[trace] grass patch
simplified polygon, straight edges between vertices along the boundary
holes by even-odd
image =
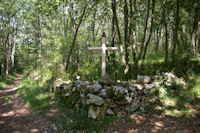
[[[20,83],[19,86],[18,92],[22,97],[26,103],[26,104],[30,105],[31,109],[32,109],[36,112],[41,114],[45,114],[48,110],[50,105],[50,101],[53,94],[53,93],[50,92],[46,86],[46,88],[42,87],[39,86],[36,81],[31,79],[25,78],[23,78]]]
[[[4,98],[0,100],[0,103],[7,103],[11,100],[13,99],[9,96],[5,97]]]
[[[3,89],[4,88],[15,79],[18,75],[19,74],[15,73],[14,74],[7,76],[1,76],[0,79],[0,89]]]
[[[148,108],[159,114],[164,113],[168,115],[179,117],[184,117],[194,115],[196,111],[195,110],[195,105],[198,105],[200,100],[200,62],[199,64],[200,59],[200,55],[192,56],[186,55],[188,56],[177,56],[177,57],[173,63],[170,59],[168,63],[164,63],[165,54],[161,52],[160,53],[148,54],[146,59],[144,63],[144,68],[141,74],[154,76],[158,73],[167,72],[171,72],[175,73],[176,76],[181,77],[185,80],[187,85],[185,87],[181,86],[172,86],[166,89],[165,90],[165,92],[159,95],[159,101],[157,105],[152,105]],[[163,88],[166,88],[164,85]]]
[[[106,116],[101,120],[94,120],[87,118],[87,111],[84,110],[79,112],[75,112],[73,111],[63,103],[62,102],[60,98],[56,98],[56,107],[59,111],[60,112],[58,116],[51,118],[52,120],[56,125],[59,129],[69,131],[76,131],[97,132],[101,131],[105,129],[115,121],[117,120],[117,116]],[[47,113],[50,108],[50,101],[53,94],[48,88],[49,87],[40,87],[36,81],[31,79],[25,78],[23,78],[20,83],[19,86],[18,92],[22,97],[27,104],[37,113],[44,115]]]
[[[55,125],[63,130],[70,131],[75,131],[94,132],[100,132],[104,130],[109,127],[112,123],[118,119],[117,116],[105,116],[103,119],[99,120],[95,120],[87,118],[87,114],[88,115],[86,110],[78,111],[80,112],[75,112],[64,104],[60,99],[61,98],[57,98],[58,102],[57,107],[58,108],[61,113],[62,111],[62,116],[61,116],[54,118],[53,117],[53,121],[57,124]]]

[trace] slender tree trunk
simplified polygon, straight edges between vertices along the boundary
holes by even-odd
[[[200,54],[200,34],[198,37],[198,51]]]
[[[76,28],[72,43],[72,45],[70,49],[69,54],[67,58],[67,61],[65,70],[67,71],[68,69],[70,59],[73,49],[75,45],[76,38],[78,33],[79,28],[82,22],[83,18],[85,14],[86,8],[87,10],[87,4],[84,8],[81,16],[78,24]]]
[[[161,34],[160,32],[160,28],[158,29],[156,29],[155,34],[155,39],[156,37],[155,42],[155,52],[158,52],[159,48],[159,42]]]
[[[96,39],[95,34],[96,18],[97,6],[97,4],[96,0],[94,0],[95,4],[95,10],[93,16],[92,29],[92,35],[93,43],[95,44]]]
[[[134,64],[134,76],[136,77],[137,76],[138,68],[136,67],[138,67],[136,63],[137,58],[136,60],[137,46],[137,32],[136,23],[134,23],[133,29],[134,27],[133,32],[133,42],[132,49],[132,53]],[[134,0],[134,15],[133,15],[135,20],[136,20],[137,8],[137,0]]]
[[[143,63],[141,64],[144,64],[145,57],[146,55],[147,49],[151,38],[153,29],[154,17],[155,1],[156,0],[152,0],[152,10],[151,23],[149,34],[149,36],[145,44],[144,52],[143,57]]]
[[[115,45],[115,22],[114,11],[112,10],[113,11],[112,24],[111,22],[112,27],[111,32],[112,33],[111,38],[111,46],[114,47]],[[112,9],[115,9],[114,8],[114,3],[112,1]]]
[[[11,72],[15,71],[14,70],[15,56],[15,45],[16,47],[15,36],[13,39],[11,50]]]
[[[134,63],[135,67],[136,74],[137,74],[139,70],[138,69],[138,63],[142,56],[144,51],[145,51],[144,48],[146,44],[147,31],[147,27],[148,23],[147,25],[149,17],[150,4],[150,0],[148,0],[147,11],[146,12],[144,24],[144,28],[142,42],[140,48],[139,54],[138,54],[137,58],[136,58]]]
[[[9,53],[10,49],[10,45],[9,47],[10,41],[10,31],[8,31],[7,39],[6,44],[6,55],[7,53],[6,58],[6,75],[9,75],[10,61],[10,51]]]
[[[193,28],[192,35],[191,44],[193,49],[193,53],[195,53],[197,45],[197,37],[198,27],[198,23],[197,19],[200,18],[200,2],[198,2],[198,4],[196,8],[195,9],[195,15],[193,24]]]
[[[144,51],[143,49],[144,49],[146,41],[146,38],[147,34],[146,36],[147,30],[147,28],[149,16],[150,4],[150,0],[148,0],[148,2],[146,14],[144,24],[144,28],[142,42],[140,49],[140,52],[137,59],[137,64],[140,59]]]
[[[172,56],[172,60],[174,60],[175,56],[176,47],[180,45],[179,44],[178,35],[179,19],[179,9],[180,5],[179,7],[180,1],[178,0],[176,0],[176,6],[175,21],[175,27],[173,31],[173,43]],[[179,51],[180,51],[180,47],[179,47]]]
[[[119,24],[116,11],[116,0],[112,0],[113,5],[112,9],[115,20],[115,22],[117,30],[118,36],[120,47],[120,52],[122,59],[122,63],[125,64],[125,58],[123,50],[122,42],[121,35],[120,31]]]
[[[39,59],[41,56],[41,46],[42,48],[41,39],[41,18],[39,12],[37,18],[38,16],[38,21],[37,19],[38,23],[37,27],[38,25],[37,30],[37,41],[39,48],[38,55]]]
[[[2,40],[2,45],[3,49],[2,54],[1,69],[1,74],[5,74],[5,65],[6,51],[6,42],[4,42],[3,38]]]
[[[111,24],[112,25],[111,32],[112,33],[111,36],[111,47],[114,47],[115,45],[115,21],[114,12],[113,14]],[[110,53],[112,51],[106,51],[109,52],[108,57],[108,62],[110,57],[111,58],[110,65],[111,63],[111,67],[110,67],[113,72],[114,75],[116,75],[115,66],[116,66],[115,57],[115,52],[112,53],[112,57]],[[114,4],[112,1],[111,7],[112,5],[112,10],[114,5]]]
[[[129,38],[128,34],[129,36],[128,30],[129,26],[128,26],[129,24],[128,17],[129,19],[128,15],[129,17],[128,9],[128,5],[127,0],[124,0],[124,38],[125,52],[125,63],[126,65],[124,73],[125,73],[127,80],[128,80],[130,76],[128,75],[130,74],[129,71],[130,67],[129,69],[130,66],[129,57]]]
[[[168,26],[167,28],[168,24],[167,26],[166,13],[165,14],[166,10],[166,0],[164,1],[163,14],[163,18],[165,29],[165,63],[169,62],[168,61]]]
[[[163,48],[163,38],[164,32],[163,25],[162,24],[161,29],[160,33],[161,31],[160,44],[160,50],[164,49]]]

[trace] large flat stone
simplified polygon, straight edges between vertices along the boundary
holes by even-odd
[[[149,76],[137,75],[137,81],[136,82],[140,84],[149,83],[150,81],[150,77]]]
[[[95,94],[88,94],[86,98],[86,103],[89,104],[100,105],[104,104],[105,101],[104,100],[102,97],[94,95]]]

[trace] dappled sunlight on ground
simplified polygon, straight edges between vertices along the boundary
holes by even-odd
[[[132,115],[130,116],[131,122],[129,119],[128,121],[124,120],[120,120],[113,125],[109,130],[110,132],[113,131],[118,131],[118,133],[134,133],[147,132],[158,133],[156,132],[165,133],[169,132],[184,133],[196,133],[200,132],[200,114],[196,114],[195,116],[191,116],[186,118],[182,118],[171,116],[170,116],[163,114],[158,115],[154,112],[148,112],[150,113],[139,115]]]
[[[51,124],[48,122],[43,118],[36,114],[31,111],[30,109],[24,102],[16,92],[17,88],[17,86],[22,76],[20,76],[9,85],[5,88],[1,90],[0,91],[0,132],[5,133],[11,133],[9,132],[18,133],[22,133],[26,132],[33,133],[45,132],[46,131],[51,132],[52,130]]]

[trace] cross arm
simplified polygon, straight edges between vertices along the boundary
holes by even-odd
[[[118,50],[118,47],[107,47],[106,50],[111,50],[109,51],[116,50],[114,51]]]
[[[102,47],[88,47],[87,49],[90,51],[101,51],[102,49]]]

